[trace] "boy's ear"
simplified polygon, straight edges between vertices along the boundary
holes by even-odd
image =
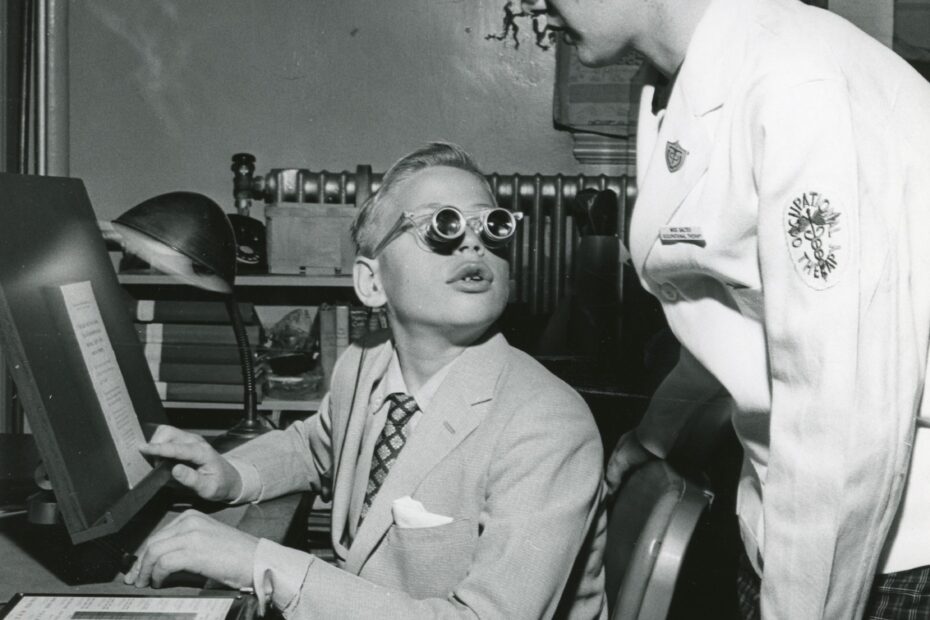
[[[353,281],[356,294],[361,302],[365,305],[372,308],[383,306],[387,302],[380,278],[379,265],[378,260],[361,256],[357,256],[353,266]]]

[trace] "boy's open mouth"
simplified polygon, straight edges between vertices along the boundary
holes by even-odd
[[[493,282],[493,274],[489,268],[484,264],[480,262],[468,262],[460,265],[454,270],[446,283],[453,283],[461,281],[470,283]]]

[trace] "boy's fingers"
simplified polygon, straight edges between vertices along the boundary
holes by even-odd
[[[131,568],[128,570],[124,576],[123,581],[125,584],[129,585],[133,583],[139,571],[140,565],[140,559],[137,559]]]
[[[153,563],[150,575],[150,580],[153,587],[157,588],[161,587],[165,579],[173,573],[189,568],[188,564],[187,551],[182,548],[169,551],[160,556],[157,561]]]
[[[165,443],[151,443],[140,446],[140,451],[144,454],[166,458],[190,462],[200,465],[205,464],[209,456],[205,444],[193,443],[163,442]]]
[[[201,497],[207,499],[216,499],[216,480],[214,476],[206,475],[189,467],[177,463],[172,469],[172,476],[182,485],[192,490]]]
[[[192,438],[197,436],[168,425],[159,425],[149,441],[152,443],[161,443],[173,441],[188,442],[192,442]]]
[[[185,486],[194,490],[199,490],[200,484],[200,476],[192,469],[184,465],[178,464],[172,468],[172,476],[180,483]]]

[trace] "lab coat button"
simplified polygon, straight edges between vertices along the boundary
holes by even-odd
[[[659,288],[661,296],[664,300],[670,302],[677,301],[679,298],[679,293],[675,286],[667,282],[661,284]]]

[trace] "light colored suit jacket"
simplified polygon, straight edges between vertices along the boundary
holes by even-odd
[[[362,523],[356,528],[369,474],[372,451],[383,424],[384,408],[370,421],[369,395],[384,373],[394,351],[389,340],[363,347],[352,345],[336,364],[330,393],[319,413],[283,432],[272,432],[236,450],[236,458],[252,463],[261,477],[264,498],[307,488],[332,498],[332,539],[340,567],[313,560],[291,617],[350,618],[589,618],[606,617],[602,561],[605,525],[601,502],[603,454],[600,437],[589,410],[579,396],[530,357],[509,346],[499,334],[463,352],[445,378],[399,456]],[[422,528],[402,528],[393,522],[391,504],[406,495],[421,503],[431,513],[452,517],[451,523]]]
[[[641,108],[638,153],[639,193],[631,227],[631,255],[644,286],[661,300],[670,326],[684,347],[679,364],[658,391],[637,433],[646,447],[665,455],[690,412],[729,393],[735,407],[734,423],[746,456],[738,499],[743,536],[751,558],[762,571],[762,611],[766,618],[859,618],[903,489],[925,376],[930,311],[930,85],[897,56],[837,16],[792,0],[713,0],[695,33],[663,114],[651,115],[648,87]]]

